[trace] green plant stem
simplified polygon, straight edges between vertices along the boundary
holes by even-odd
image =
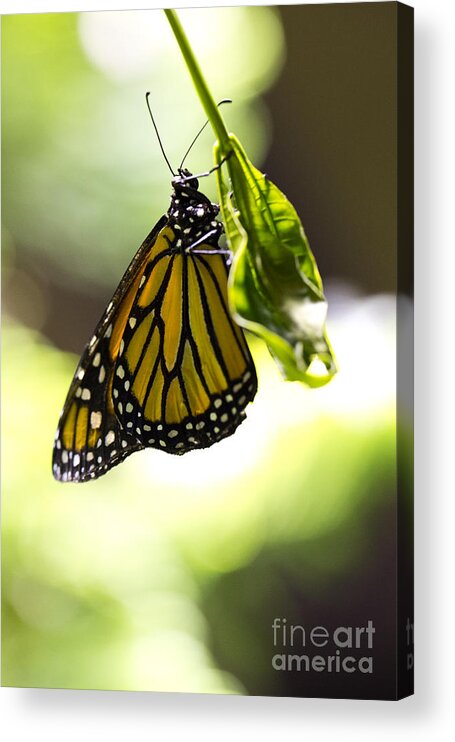
[[[225,124],[206,82],[181,23],[175,10],[171,9],[165,9],[164,11],[177,41],[187,66],[199,98],[213,129],[215,134],[218,139],[224,156],[229,153],[229,135]]]

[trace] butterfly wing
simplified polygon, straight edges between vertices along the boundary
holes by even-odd
[[[53,454],[53,473],[56,480],[81,482],[98,477],[134,451],[142,449],[143,445],[136,437],[121,429],[114,410],[112,398],[113,375],[123,333],[146,267],[154,258],[155,252],[168,247],[166,232],[167,217],[162,217],[140,247],[130,264],[83,353],[70,387],[60,419],[55,439]]]
[[[164,251],[148,264],[144,272],[141,287],[132,306],[115,365],[113,384],[113,401],[115,413],[123,429],[135,436],[142,446],[152,446],[172,453],[181,454],[193,449],[207,447],[233,433],[245,417],[244,407],[255,397],[257,381],[254,365],[242,331],[233,320],[228,309],[227,288],[227,269],[224,258],[212,245],[201,245],[199,253]]]

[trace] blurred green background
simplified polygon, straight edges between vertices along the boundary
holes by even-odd
[[[385,292],[395,289],[394,250],[393,54],[389,10],[366,16],[340,6],[277,8],[257,7],[182,11],[180,15],[216,98],[231,97],[235,102],[223,114],[253,159],[291,197],[299,211],[325,278],[329,300],[329,331],[341,371],[328,387],[315,391],[282,381],[263,344],[250,340],[259,375],[259,394],[237,434],[210,449],[175,458],[156,450],[142,451],[101,479],[83,486],[54,483],[50,463],[54,431],[77,358],[136,248],[169,204],[170,179],[145,108],[144,92],[150,90],[153,109],[169,159],[176,166],[204,118],[162,11],[11,16],[2,19],[3,405],[3,681],[5,685],[294,695],[327,693],[327,677],[273,671],[272,620],[276,616],[309,626],[365,623],[372,615],[378,627],[378,661],[375,679],[331,678],[332,691],[365,695],[365,683],[387,683],[394,640],[392,613],[395,585],[395,300]],[[211,166],[212,134],[207,128],[186,163],[194,173]],[[203,190],[215,197],[214,183],[206,179]]]

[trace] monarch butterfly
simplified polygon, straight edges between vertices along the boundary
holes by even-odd
[[[210,446],[233,433],[245,418],[245,408],[258,391],[255,367],[243,333],[229,314],[227,294],[228,261],[218,242],[224,228],[216,219],[220,209],[199,190],[198,178],[181,166],[172,181],[172,193],[169,210],[156,224],[133,258],[84,351],[78,365],[61,414],[53,449],[53,475],[59,481],[83,482],[99,477],[135,451],[151,446],[176,455]]]

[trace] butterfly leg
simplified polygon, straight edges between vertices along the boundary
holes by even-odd
[[[226,260],[227,265],[230,265],[232,263],[233,255],[232,251],[227,248],[225,249],[216,247],[212,249],[195,249],[199,245],[207,242],[208,239],[213,236],[218,235],[218,229],[213,229],[201,237],[195,242],[186,248],[186,252],[194,254],[220,254],[228,256]]]
[[[233,253],[231,250],[227,249],[216,248],[212,250],[208,249],[194,250],[190,249],[189,251],[194,254],[212,254],[210,255],[216,254],[227,255],[226,261],[226,265],[230,266],[232,262],[233,258]]]
[[[188,176],[182,177],[179,180],[180,183],[191,180],[200,178],[207,177],[211,174],[217,170],[221,168],[221,167],[229,158],[233,153],[232,149],[220,162],[209,170],[205,172]]]

